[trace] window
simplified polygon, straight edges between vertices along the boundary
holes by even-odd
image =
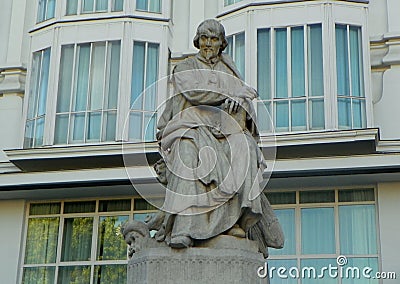
[[[24,147],[26,148],[39,146],[43,145],[44,128],[46,111],[46,106],[48,87],[49,74],[50,56],[50,48],[33,53],[32,65],[31,70],[30,88],[26,123],[25,130]]]
[[[364,89],[362,56],[361,43],[361,28],[353,26],[337,24],[335,28],[336,40],[336,61],[337,83],[338,122],[338,126],[343,129],[356,128],[362,128],[366,127],[365,98]]]
[[[44,203],[31,203],[29,207],[25,246],[25,253],[22,279],[22,283],[57,283],[61,284],[78,283],[111,283],[122,284],[126,283],[127,274],[127,246],[120,232],[121,224],[132,218],[141,220],[156,210],[142,199],[121,199],[114,200],[69,201]]]
[[[59,144],[84,143],[90,142],[115,141],[116,129],[117,107],[119,87],[120,53],[120,41],[103,42],[76,44],[62,46],[61,53],[60,71],[57,101],[54,143]]]
[[[159,50],[159,44],[145,42],[135,41],[133,49],[132,77],[131,84],[131,92],[129,124],[129,139],[133,141],[150,141],[155,140],[156,116],[157,94],[158,66]]]
[[[123,10],[124,0],[71,0],[67,0],[66,15],[74,15],[87,13],[108,12],[121,11]]]
[[[38,6],[37,23],[50,19],[54,17],[55,9],[55,4],[56,0],[38,0]]]
[[[141,11],[152,12],[157,13],[161,13],[161,0],[136,0],[136,10]]]
[[[272,118],[276,131],[280,132],[325,129],[324,102],[324,95],[322,39],[322,24],[315,24],[301,26],[278,28],[258,29],[257,34],[257,82],[259,97],[258,111],[261,131],[272,131],[271,126],[264,122],[270,120],[266,112],[262,112],[263,109],[268,111]]]
[[[243,1],[241,0],[224,0],[224,6],[226,6],[236,3]]]
[[[226,49],[226,52],[231,56],[235,63],[243,79],[244,77],[245,79],[245,34],[244,32],[229,36],[226,38],[228,43],[228,45]]]
[[[297,267],[300,272],[302,267],[314,267],[319,275],[322,267],[331,265],[337,267],[336,257],[343,255],[348,259],[347,267],[357,267],[361,269],[368,266],[373,268],[374,272],[378,272],[378,259],[375,194],[373,189],[341,189],[339,190],[305,191],[289,192],[271,192],[267,195],[282,226],[285,236],[285,246],[282,250],[270,249],[269,267],[284,267],[288,270],[292,267]],[[280,279],[276,274],[271,280],[271,284],[280,283],[320,283],[316,277],[306,278],[298,282],[287,273],[289,279]],[[326,271],[323,283],[366,283],[367,280],[343,279],[339,282],[340,277],[330,279]],[[367,283],[378,283],[376,279]]]

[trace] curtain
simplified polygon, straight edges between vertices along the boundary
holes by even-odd
[[[301,259],[300,275],[302,284],[321,284],[319,283],[328,284],[337,284],[338,282],[337,278],[330,277],[328,269],[330,264],[333,267],[337,267],[336,259]],[[318,278],[319,274],[321,278]],[[304,274],[304,277],[301,275]]]
[[[273,272],[269,275],[270,279],[270,284],[298,284],[297,279],[295,279],[289,275],[289,270],[293,267],[297,267],[297,261],[294,259],[271,259],[266,262],[268,262],[268,266],[269,272]],[[282,267],[286,269],[286,272],[283,274],[289,276],[285,279],[278,276],[278,269]]]
[[[114,0],[114,5],[113,3],[112,11],[121,11],[123,10],[124,0]]]
[[[55,0],[48,0],[47,4],[46,19],[49,19],[54,17],[55,11]]]
[[[287,75],[287,32],[286,28],[280,28],[275,30],[275,73],[275,77],[276,98],[288,98],[288,89],[287,84],[288,80]]]
[[[124,211],[130,211],[131,209],[131,200],[129,199],[126,199],[122,200],[100,200],[99,203],[99,212],[105,212]]]
[[[64,283],[73,284],[90,284],[90,276],[91,270],[90,266],[66,266],[64,267],[60,267],[58,276],[57,283],[64,284]]]
[[[152,12],[160,13],[161,11],[161,0],[148,0],[150,1],[149,6],[149,11]]]
[[[78,10],[78,0],[67,0],[66,16],[67,15],[76,15]]]
[[[99,110],[103,108],[103,95],[104,91],[105,71],[105,57],[106,47],[105,42],[93,44],[92,51],[92,55],[90,73],[91,76],[90,81],[91,86],[90,87],[90,94],[88,110]]]
[[[107,284],[111,283],[116,284],[125,284],[127,280],[127,266],[125,265],[102,265],[100,266],[95,266],[94,278],[94,282],[92,283],[101,284]]]
[[[241,75],[244,80],[245,76],[245,36],[244,32],[240,33],[235,36],[235,53],[234,51],[235,56],[234,60],[236,64],[237,68]]]
[[[361,73],[362,65],[362,52],[360,47],[360,43],[361,39],[360,36],[361,32],[359,27],[350,27],[349,30],[350,54],[350,59],[351,81],[351,86],[352,90],[351,95],[358,97],[363,97],[364,95],[362,79],[362,71]]]
[[[108,93],[107,108],[110,109],[116,109],[118,100],[119,80],[120,60],[120,56],[121,42],[119,41],[111,41],[113,42],[109,42],[109,48],[108,52],[111,53],[111,58],[109,62],[110,75],[109,76],[109,88]]]
[[[40,72],[41,76],[40,83],[40,90],[38,96],[38,105],[37,116],[40,116],[45,114],[46,110],[46,105],[47,93],[49,76],[50,56],[50,48],[46,48],[43,52],[41,68]]]
[[[110,0],[97,0],[96,3],[96,11],[107,11],[108,9],[108,1]]]
[[[289,129],[289,108],[288,101],[277,101],[275,105],[275,125],[278,131],[288,131]]]
[[[351,271],[346,272],[346,269],[345,272],[344,270],[345,275],[342,279],[342,284],[376,284],[380,283],[378,279],[372,279],[379,270],[378,263],[378,259],[376,258],[347,258],[348,262],[346,266],[345,267],[359,268],[358,269],[360,277],[361,278],[357,279],[359,277],[353,277],[354,273],[353,275]],[[373,269],[372,270],[369,274],[371,277],[371,279],[366,278],[362,275],[364,267],[368,267]],[[348,277],[346,277],[346,273],[347,273]]]
[[[93,229],[93,218],[87,217],[79,217],[75,218],[65,218],[64,222],[64,226],[61,261],[87,261],[91,259],[92,227]]]
[[[323,67],[323,62],[322,39],[322,27],[320,23],[315,25],[310,25],[309,27],[308,50],[309,48],[308,56],[309,64],[308,68],[309,76],[309,97],[318,96],[324,96]]]
[[[148,11],[148,0],[136,0],[136,10]]]
[[[271,99],[271,74],[270,67],[271,63],[270,52],[270,29],[259,29],[257,32],[257,86],[259,95],[261,100]]]
[[[351,109],[351,99],[349,98],[338,98],[338,118],[339,128],[351,128],[352,124]]]
[[[74,45],[63,45],[61,51],[61,55],[60,70],[58,91],[57,102],[57,112],[68,112],[70,108],[71,89],[72,83],[73,66],[74,58]]]
[[[306,100],[295,100],[291,101],[291,120],[292,130],[306,130],[307,126],[306,125]]]
[[[310,129],[322,129],[325,127],[324,108],[324,99],[313,99],[309,100],[309,113]]]
[[[142,110],[142,103],[143,99],[142,95],[141,95],[144,89],[144,77],[145,55],[145,42],[134,42],[133,53],[132,79],[131,94],[131,99],[130,103],[131,109],[135,109]]]
[[[55,126],[54,143],[57,144],[67,144],[67,138],[69,123],[69,116],[67,115],[57,115],[56,118]]]
[[[302,208],[301,211],[301,230],[302,254],[326,254],[335,253],[335,241],[334,208]]]
[[[375,217],[375,205],[350,205],[348,206],[339,206],[339,218],[340,240],[341,254],[347,255],[358,254],[377,254],[377,248],[376,226]]]
[[[82,44],[78,46],[78,56],[77,69],[75,72],[75,81],[76,85],[75,98],[74,111],[86,111],[87,101],[88,90],[89,74],[90,50],[91,49],[90,44]]]
[[[83,12],[92,12],[93,10],[94,4],[94,0],[82,0],[83,4],[82,3],[82,8]]]
[[[37,21],[38,22],[44,21],[45,19],[46,12],[47,0],[39,0],[38,6]]]
[[[158,74],[158,44],[149,43],[147,51],[146,74],[146,91],[144,109],[147,110],[154,111],[156,107],[157,82]]]
[[[142,112],[132,112],[130,113],[129,122],[129,138],[135,140],[141,140],[142,136],[142,123],[143,119],[142,116]]]
[[[295,218],[295,209],[275,209],[274,211],[282,227],[284,233],[285,239],[285,243],[283,249],[275,249],[271,248],[269,249],[270,255],[296,255],[296,241]]]
[[[28,267],[24,269],[22,280],[22,284],[35,284],[39,283],[44,284],[54,284],[55,274],[55,267]]]
[[[336,37],[336,57],[337,79],[337,87],[338,95],[342,95],[348,96],[350,95],[349,82],[348,59],[348,55],[347,48],[348,45],[347,40],[347,31],[346,26],[340,25],[336,25],[335,31]]]
[[[292,93],[292,97],[305,97],[305,68],[304,45],[304,29],[301,25],[300,27],[295,27],[291,28],[291,69]]]

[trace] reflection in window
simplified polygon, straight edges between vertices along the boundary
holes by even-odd
[[[97,260],[110,260],[123,259],[126,255],[126,244],[122,237],[120,232],[121,226],[124,222],[128,221],[128,216],[100,216],[99,219],[98,237],[97,246]]]
[[[55,6],[56,0],[39,0],[38,5],[37,23],[53,18],[55,13]]]
[[[262,131],[271,132],[272,122],[268,122],[272,117],[276,132],[323,129],[325,126],[324,103],[323,65],[322,42],[322,28],[321,24],[310,25],[284,28],[262,29],[257,30],[257,72],[258,90],[260,97],[258,108],[260,126]],[[271,115],[270,119],[266,113]]]
[[[43,146],[44,127],[45,123],[46,105],[48,88],[50,57],[50,48],[33,53],[31,72],[30,89],[28,103],[27,117],[25,129],[24,148]]]
[[[149,12],[160,13],[161,13],[161,0],[136,0],[136,10]]]
[[[234,61],[236,65],[238,70],[243,78],[245,78],[245,34],[244,32],[229,36],[226,38],[228,43],[228,45],[226,49],[226,52],[231,56]]]
[[[123,9],[124,0],[71,0],[67,0],[66,15],[74,15],[88,13],[107,12],[122,11]]]
[[[336,25],[336,61],[337,83],[338,120],[338,126],[343,129],[356,128],[362,128],[366,127],[365,98],[364,90],[363,69],[361,35],[361,28],[347,25]]]
[[[155,140],[156,119],[157,89],[158,71],[159,45],[160,44],[136,41],[135,40],[133,50],[132,78],[129,123],[129,139],[133,141],[151,141]]]
[[[243,1],[241,0],[224,0],[224,6],[226,6],[236,3]]]
[[[115,137],[119,86],[120,54],[120,41],[112,41],[108,42],[101,42],[62,46],[59,83],[57,102],[54,144],[64,144],[109,141],[114,141]]]

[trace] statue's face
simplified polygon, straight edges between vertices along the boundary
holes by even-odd
[[[213,33],[208,31],[200,35],[199,41],[200,53],[205,59],[209,60],[217,56],[222,45],[222,42],[219,36],[215,33]]]

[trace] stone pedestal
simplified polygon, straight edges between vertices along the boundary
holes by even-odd
[[[199,243],[195,243],[195,247],[184,249],[175,249],[165,246],[145,248],[134,254],[128,265],[128,284],[154,284],[158,283],[169,284],[178,284],[183,283],[187,284],[222,283],[269,283],[266,278],[262,279],[257,275],[257,271],[260,266],[264,266],[265,262],[262,254],[258,252],[257,244],[255,242],[230,236],[219,236],[210,240]]]

